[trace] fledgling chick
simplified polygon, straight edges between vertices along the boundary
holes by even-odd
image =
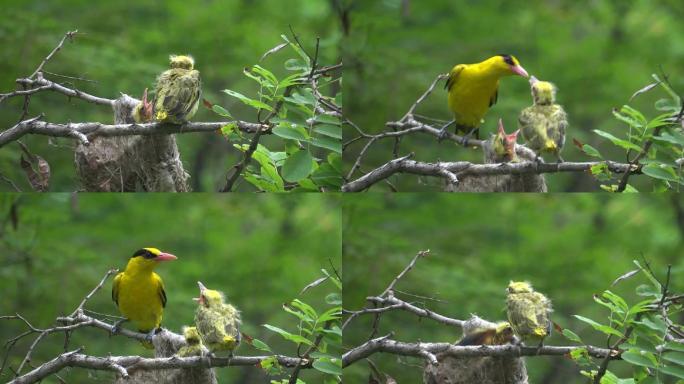
[[[149,89],[145,88],[141,101],[133,110],[132,115],[136,123],[145,123],[151,121],[153,117],[153,105],[149,102],[147,98]]]
[[[546,337],[550,335],[552,324],[549,318],[550,313],[552,312],[551,301],[541,293],[535,291],[529,282],[517,282],[511,281],[507,289],[507,310],[509,322],[517,336],[524,342],[538,343],[539,347],[543,346],[543,342]]]
[[[236,308],[229,304],[225,303],[224,296],[220,291],[208,289],[199,281],[200,297],[195,300],[199,301],[195,316],[195,324],[199,333],[203,343],[211,352],[224,351],[229,351],[231,356],[239,344],[241,339],[239,328],[241,321],[239,312]]]
[[[510,134],[505,132],[502,120],[499,118],[497,135],[492,135],[488,140],[484,142],[483,150],[484,154],[484,163],[490,163],[516,162],[517,158],[515,150],[515,146],[517,141],[518,130]]]
[[[176,354],[176,356],[182,357],[195,356],[199,356],[203,355],[204,347],[201,341],[200,335],[196,327],[183,326],[183,333],[186,343],[187,344],[180,348]]]
[[[514,333],[510,323],[506,322],[491,323],[473,315],[463,326],[464,335],[462,339],[456,344],[461,346],[474,345],[502,345],[510,343],[514,341]]]
[[[532,75],[530,81],[531,91],[533,99],[533,105],[522,110],[518,118],[519,127],[526,142],[527,146],[536,152],[538,156],[543,153],[551,153],[555,155],[558,162],[562,162],[563,160],[560,154],[565,142],[566,129],[568,125],[567,115],[562,106],[555,103],[555,96],[556,88],[552,83],[538,80]]]
[[[201,94],[201,83],[199,71],[194,69],[194,60],[191,56],[179,55],[170,55],[170,69],[163,72],[157,79],[155,90],[154,108],[155,110],[155,120],[175,124],[182,124],[188,121],[194,116],[198,108]]]

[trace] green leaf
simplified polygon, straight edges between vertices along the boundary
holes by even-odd
[[[337,359],[332,360],[330,359],[320,359],[313,362],[312,367],[321,372],[338,376],[342,374],[342,369],[341,360]]]
[[[308,133],[306,131],[303,127],[295,126],[285,123],[280,123],[277,127],[273,128],[273,134],[283,138],[301,141],[308,141],[309,139]]]
[[[676,173],[674,169],[668,166],[661,164],[651,163],[642,167],[642,173],[653,178],[660,179],[668,181],[676,182],[680,182],[680,180]]]
[[[342,142],[325,136],[321,136],[319,137],[314,137],[308,142],[315,146],[327,149],[332,150],[339,154],[342,154]]]
[[[601,324],[591,319],[578,315],[574,315],[575,318],[586,323],[591,325],[595,329],[608,335],[614,335],[619,337],[623,337],[623,334],[617,330],[609,326]]]
[[[309,305],[300,300],[296,299],[294,299],[291,303],[292,306],[299,309],[305,313],[309,316],[314,319],[318,318],[318,315],[316,311]]]
[[[637,145],[625,140],[620,139],[607,132],[601,130],[595,129],[594,132],[599,135],[610,140],[613,144],[626,149],[630,149],[641,152],[641,147],[637,146]]]
[[[603,158],[599,151],[590,145],[588,144],[583,144],[582,149],[587,155],[594,157]]]
[[[323,163],[313,174],[311,178],[316,184],[322,187],[331,187],[339,189],[342,184],[342,178],[341,174],[337,171],[329,164]]]
[[[565,328],[562,332],[563,336],[570,340],[578,343],[583,344],[583,343],[580,337],[569,329]]]
[[[332,305],[341,305],[342,303],[342,299],[340,294],[336,293],[331,293],[327,295],[326,294],[325,301],[326,303]]]
[[[257,109],[264,109],[272,112],[273,108],[269,105],[258,100],[255,100],[247,97],[238,92],[227,89],[226,88],[223,92],[240,100],[245,104],[253,107]]]
[[[655,356],[648,352],[640,351],[635,349],[631,349],[626,351],[621,354],[622,359],[630,363],[635,365],[642,366],[650,368],[657,368],[656,360]]]
[[[265,351],[272,352],[271,348],[265,343],[260,340],[256,339],[253,339],[252,342],[252,347],[253,345],[256,349]]]
[[[662,142],[668,142],[670,143],[679,145],[684,146],[684,135],[681,133],[677,131],[672,131],[674,132],[664,132],[659,136],[654,136],[653,139]]]
[[[237,131],[237,124],[235,123],[230,123],[220,128],[222,135],[227,136],[228,136]]]
[[[271,72],[265,68],[262,67],[258,65],[254,65],[252,68],[252,71],[263,77],[265,79],[273,86],[275,86],[279,83],[275,75]]]
[[[310,68],[303,60],[294,58],[291,58],[286,61],[284,65],[286,70],[305,72],[310,70]]]
[[[279,334],[284,338],[299,344],[312,345],[314,344],[311,341],[299,335],[293,334],[282,329],[268,324],[264,324],[263,326],[268,329]]]
[[[224,108],[221,106],[217,104],[214,104],[212,107],[212,111],[221,116],[225,117],[232,118],[232,117],[228,111]]]
[[[680,352],[666,352],[662,354],[662,358],[668,361],[684,366],[684,353]]]
[[[341,123],[338,117],[332,115],[326,114],[320,114],[315,117],[315,121],[318,123],[325,124],[337,125],[341,125]]]
[[[314,132],[320,133],[320,134],[341,140],[342,138],[342,127],[338,125],[321,124],[319,125],[315,125]]]
[[[285,161],[282,168],[282,177],[289,182],[296,182],[309,176],[313,169],[314,160],[308,150],[300,150],[290,155]]]
[[[292,310],[294,309],[289,308],[289,306],[285,304],[283,304],[283,309],[287,312],[295,316],[300,319],[300,320],[310,324],[315,322],[315,319],[308,316],[304,313],[300,311]]]
[[[270,164],[262,165],[261,170],[261,176],[266,179],[270,180],[277,188],[277,191],[284,191],[284,183],[282,179],[278,173],[276,167]]]
[[[684,352],[684,344],[679,343],[675,342],[667,342],[664,347],[669,350],[673,350],[677,351]]]
[[[284,79],[278,84],[279,88],[286,88],[291,85],[295,85],[302,84],[301,79],[300,81],[301,75],[299,74],[294,74],[289,76]]]
[[[341,316],[341,307],[334,307],[323,313],[319,318],[319,322],[325,322],[329,320],[339,319]],[[341,300],[340,303],[341,305]]]
[[[684,368],[672,365],[668,365],[668,366],[661,367],[660,371],[669,375],[672,376],[682,379],[684,379]]]
[[[328,164],[330,164],[341,176],[342,172],[342,159],[341,155],[333,152],[332,152],[328,154],[327,159]]]

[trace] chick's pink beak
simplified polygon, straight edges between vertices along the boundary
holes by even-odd
[[[163,252],[156,256],[155,260],[158,261],[168,261],[177,259],[177,257],[175,255],[167,253],[163,253]]]
[[[513,73],[523,77],[528,78],[529,76],[527,72],[524,68],[519,65],[513,65],[515,66],[510,66],[510,68]]]

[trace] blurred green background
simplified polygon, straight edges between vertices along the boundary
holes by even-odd
[[[596,194],[565,194],[528,196],[460,195],[386,194],[343,195],[344,309],[355,310],[365,306],[365,297],[380,294],[419,250],[431,249],[431,255],[421,260],[396,286],[397,291],[446,301],[438,302],[398,293],[398,297],[452,318],[467,319],[472,312],[488,320],[505,320],[505,290],[510,280],[529,280],[537,290],[548,295],[554,305],[553,321],[573,331],[593,345],[605,346],[605,337],[574,318],[575,313],[605,323],[609,312],[593,301],[592,295],[609,289],[625,298],[631,306],[644,299],[635,295],[636,286],[648,282],[641,274],[610,288],[614,279],[636,267],[631,261],[645,257],[663,282],[668,264],[672,264],[672,288],[677,292],[684,290],[684,260],[681,255],[684,238],[684,199],[678,196],[608,196]],[[382,315],[378,335],[385,335],[394,330],[397,341],[454,342],[462,336],[460,331],[403,311],[394,311]],[[569,384],[586,382],[573,362],[566,357],[526,358],[531,383],[546,384],[556,383]],[[396,379],[398,383],[420,383],[422,360],[377,353],[371,357],[381,370]],[[344,348],[351,348],[366,341],[371,332],[372,315],[355,319],[343,332]],[[368,364],[360,361],[344,370],[345,382],[357,383],[368,377]],[[546,345],[574,345],[556,333],[546,340]],[[631,369],[621,362],[612,362],[609,369],[628,376]]]
[[[283,42],[280,34],[290,35],[291,25],[308,52],[313,53],[317,36],[321,37],[319,65],[339,63],[339,25],[328,0],[210,0],[194,1],[172,0],[162,2],[149,0],[101,1],[67,0],[51,1],[30,0],[26,1],[2,1],[3,20],[0,27],[0,93],[15,90],[15,78],[29,76],[42,60],[57,44],[67,31],[78,29],[79,33],[73,43],[68,43],[45,68],[50,73],[85,78],[96,82],[75,81],[46,74],[47,78],[101,97],[117,98],[121,92],[140,98],[145,87],[153,89],[156,76],[168,67],[168,55],[189,53],[194,56],[203,84],[203,97],[228,109],[237,120],[256,121],[254,110],[220,91],[230,88],[252,98],[256,96],[257,84],[243,75],[243,68],[258,63],[282,78],[286,73],[283,63],[294,54],[287,49],[259,61],[264,52]],[[178,142],[185,168],[191,175],[190,183],[195,191],[214,191],[225,182],[226,171],[240,159],[242,154],[218,134],[193,133],[178,135]],[[108,107],[89,104],[81,100],[70,100],[60,94],[45,92],[32,97],[30,116],[46,113],[45,120],[56,123],[97,121],[111,123],[114,115]],[[45,158],[52,167],[51,191],[71,191],[79,189],[73,165],[73,139],[50,140],[46,137],[27,137],[22,139],[32,151]],[[23,190],[31,190],[19,165],[20,148],[16,143],[0,149],[0,172],[15,181]],[[14,98],[0,104],[0,131],[13,126],[20,117],[23,98]],[[224,119],[202,106],[192,121],[220,121]],[[269,148],[282,149],[282,139],[266,137],[262,140]],[[253,190],[249,183],[241,183],[238,190]],[[0,183],[0,191],[14,191],[5,183]]]
[[[618,161],[625,161],[624,153],[594,133],[592,129],[601,129],[623,137],[627,126],[613,118],[611,110],[626,103],[635,91],[652,82],[651,74],[664,71],[680,95],[684,93],[684,14],[684,3],[677,0],[598,0],[589,2],[564,0],[542,1],[501,0],[384,0],[380,1],[355,1],[350,16],[350,34],[344,45],[346,111],[351,120],[370,133],[377,133],[386,129],[384,122],[399,120],[440,73],[446,73],[456,64],[478,62],[500,53],[515,54],[528,72],[543,80],[553,81],[558,87],[558,100],[569,114],[570,127],[563,156],[566,161],[584,161],[589,159],[572,144],[573,137],[596,148],[606,157]],[[531,104],[529,83],[520,76],[501,80],[498,102],[487,114],[482,130],[483,138],[495,131],[496,122],[501,116],[508,131],[516,130],[518,111]],[[466,149],[449,142],[438,143],[434,137],[423,134],[414,134],[403,139],[399,156],[415,151],[415,159],[423,161],[482,161],[481,151]],[[551,191],[599,191],[598,183],[585,173],[546,176]],[[433,94],[418,108],[417,113],[444,120],[452,118],[447,106],[447,95],[441,82]],[[420,179],[410,174],[390,179],[402,191],[440,190],[444,183],[436,178]],[[392,140],[384,139],[367,154],[363,169],[366,172],[392,159]],[[667,95],[659,88],[629,103],[651,118],[661,113],[653,108],[654,101]],[[362,140],[346,148],[345,164],[348,171],[363,145]],[[652,184],[641,176],[629,181],[640,190]],[[355,130],[348,128],[345,132],[345,141],[355,137]],[[386,185],[380,184],[375,190],[386,190]]]
[[[182,195],[104,195],[84,194],[16,195],[0,195],[0,276],[2,291],[0,298],[0,315],[21,314],[37,327],[48,327],[57,316],[70,313],[111,267],[124,268],[129,257],[140,247],[154,246],[178,256],[178,260],[158,266],[157,271],[164,280],[168,301],[162,326],[176,332],[193,321],[196,303],[190,299],[198,296],[197,280],[201,280],[208,287],[224,291],[229,301],[242,311],[244,333],[264,341],[278,353],[291,356],[296,355],[294,345],[261,325],[268,323],[296,333],[296,318],[282,310],[281,305],[297,297],[315,307],[320,313],[328,309],[323,297],[335,289],[324,284],[300,295],[301,288],[322,276],[320,268],[341,270],[341,235],[340,202],[338,197],[307,194],[294,196],[280,195],[238,195],[224,196],[204,194]],[[83,345],[86,353],[94,355],[139,355],[151,357],[152,353],[133,340],[122,337],[109,337],[105,330],[85,328],[73,333],[71,348]],[[268,382],[265,373],[257,367],[235,367],[217,369],[220,382],[251,383]],[[44,339],[35,352],[32,364],[36,366],[60,353],[64,339],[59,334]],[[111,278],[85,307],[96,312],[119,315],[111,298]],[[69,384],[111,379],[110,373],[72,369],[60,373]],[[27,328],[18,320],[1,320],[0,339],[3,343]],[[22,340],[11,352],[8,363],[15,369],[34,338],[30,337]],[[308,383],[323,382],[315,370],[304,370],[301,378]],[[245,344],[238,349],[237,355],[261,355],[265,353]],[[11,376],[3,376],[1,382],[9,380]],[[53,376],[47,382],[58,382]]]

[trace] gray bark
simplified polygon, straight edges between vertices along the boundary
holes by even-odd
[[[174,134],[158,134],[156,135],[145,135],[110,137],[94,137],[87,146],[80,142],[75,151],[75,164],[78,176],[85,191],[126,192],[141,190],[153,192],[189,192],[188,176],[183,167]],[[113,103],[115,124],[133,124],[132,110],[140,101],[124,94]]]

